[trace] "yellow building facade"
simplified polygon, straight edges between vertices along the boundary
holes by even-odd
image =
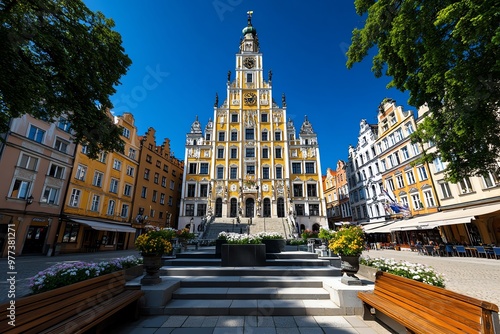
[[[243,30],[243,36],[235,61],[236,65],[234,79],[228,72],[226,97],[221,105],[216,95],[213,119],[209,120],[204,130],[197,117],[192,124],[186,140],[184,180],[179,227],[194,224],[198,226],[212,219],[241,221],[243,219],[286,218],[289,223],[301,229],[317,229],[321,226],[326,226],[326,207],[324,201],[318,140],[306,115],[297,137],[294,122],[287,118],[286,96],[281,95],[281,107],[274,100],[271,70],[267,74],[267,81],[264,72],[263,59],[256,30],[253,26],[250,13],[247,26]]]
[[[383,185],[386,192],[386,210],[392,218],[413,217],[437,212],[439,205],[428,164],[415,164],[415,160],[422,154],[420,145],[411,143],[410,136],[416,128],[416,122],[412,111],[404,110],[391,99],[381,104],[378,115],[378,138],[375,144],[379,153]],[[394,206],[393,199],[400,207]]]
[[[108,153],[102,152],[96,161],[89,158],[86,154],[86,146],[78,145],[72,173],[70,179],[58,230],[57,242],[59,245],[56,252],[66,253],[84,251],[96,251],[115,250],[132,248],[136,232],[131,226],[132,205],[138,167],[138,162],[140,145],[132,114],[126,112],[123,116],[115,117],[109,113],[109,117],[114,119],[115,124],[122,129],[122,138],[125,144],[124,153],[112,152]]]

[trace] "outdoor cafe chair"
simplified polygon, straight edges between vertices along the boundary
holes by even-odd
[[[486,258],[493,258],[494,254],[493,250],[491,249],[486,249],[485,247],[481,246],[473,246],[476,248],[478,255],[478,257],[482,257],[484,256]]]
[[[500,247],[493,247],[493,251],[494,253],[495,259],[498,259],[500,256]]]
[[[464,257],[467,256],[466,250],[464,246],[455,246],[455,250],[457,254],[457,256],[463,256],[461,255],[462,253]]]
[[[426,245],[424,246],[426,251],[427,255],[432,256],[434,256],[436,252],[435,251],[435,247],[432,245]]]
[[[446,245],[445,248],[445,252],[446,256],[450,256],[450,253],[452,257],[454,253],[453,246],[451,245]]]

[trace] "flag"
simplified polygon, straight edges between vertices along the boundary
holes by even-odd
[[[383,192],[386,196],[386,206],[387,206],[395,213],[401,213],[399,212],[407,213],[410,211],[407,205],[403,205],[397,202],[394,195],[390,189],[389,187],[387,191],[387,189],[383,188]],[[386,210],[387,212],[387,207]]]

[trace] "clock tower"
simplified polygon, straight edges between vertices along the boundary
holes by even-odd
[[[318,147],[316,135],[306,117],[297,139],[292,119],[287,121],[286,99],[283,94],[280,107],[273,98],[272,71],[268,71],[268,77],[264,79],[263,62],[256,28],[252,24],[253,11],[249,11],[247,21],[235,60],[235,77],[228,72],[225,100],[220,104],[216,94],[213,121],[210,119],[203,135],[197,118],[191,127],[191,132],[187,134],[185,168],[179,227],[193,223],[197,226],[215,221],[228,223],[234,221],[247,223],[251,218],[255,226],[263,220],[267,231],[282,231],[288,238],[302,229],[317,229],[321,226],[326,226],[326,206],[323,200]]]

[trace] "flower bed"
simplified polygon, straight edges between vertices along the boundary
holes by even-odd
[[[378,270],[390,273],[396,275],[432,285],[444,288],[445,286],[443,275],[436,273],[433,268],[425,265],[412,263],[404,261],[395,261],[394,259],[378,258],[360,257],[360,263],[368,266],[378,268]]]
[[[63,263],[59,263],[48,268],[32,277],[29,284],[33,294],[41,293],[89,279],[136,266],[143,261],[133,256],[129,256],[127,257],[114,259],[110,261],[97,263],[78,261],[80,262]]]

